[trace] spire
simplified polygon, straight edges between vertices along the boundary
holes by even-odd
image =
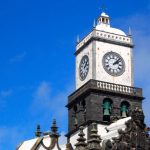
[[[96,26],[96,22],[94,18],[93,27],[94,29]]]
[[[74,145],[76,146],[75,150],[82,150],[80,149],[85,150],[86,150],[87,144],[88,143],[85,143],[86,139],[84,138],[85,134],[83,133],[83,129],[84,129],[81,125],[80,130],[78,136],[80,137],[77,139],[78,143]]]
[[[74,150],[71,144],[72,143],[67,143],[66,145],[66,149],[64,150]]]
[[[91,135],[90,136],[90,140],[88,140],[88,150],[101,150],[100,141],[101,143],[100,137],[97,133],[98,131],[97,130],[96,123],[93,123],[92,126]]]
[[[131,28],[132,27],[129,27],[129,29],[128,33],[129,31],[128,35],[130,38],[130,43],[134,44],[133,43],[132,33]]]
[[[54,119],[51,127],[52,134],[57,134],[55,135],[59,134],[57,132],[58,128],[56,124],[56,119]]]
[[[80,38],[78,34],[77,39],[76,43],[77,41],[77,45],[80,41]]]
[[[130,28],[129,26],[129,31],[128,35],[131,36],[132,36],[131,26]]]
[[[55,149],[60,150],[61,150],[58,143],[59,134],[57,132],[58,126],[57,128],[56,121],[54,118],[51,128],[51,133],[49,134],[50,140],[50,145],[48,146],[45,145],[43,141],[41,143],[43,147],[47,150],[51,150],[55,148]]]
[[[38,123],[37,128],[35,134],[36,137],[41,137],[42,131],[41,133],[40,126]]]

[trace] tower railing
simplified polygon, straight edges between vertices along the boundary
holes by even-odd
[[[122,85],[111,83],[100,81],[96,81],[97,83],[97,88],[105,90],[109,90],[110,91],[122,93],[127,94],[134,96],[142,96],[142,90],[143,89],[134,87]]]
[[[115,94],[115,93],[118,94],[122,94],[127,96],[138,97],[141,99],[143,99],[142,90],[142,88],[140,88],[129,86],[118,84],[108,82],[100,81],[92,79],[91,79],[77,90],[70,95],[69,98],[69,103],[70,103],[74,100],[79,96],[86,94],[87,91],[92,90],[97,90],[103,92],[107,92]]]

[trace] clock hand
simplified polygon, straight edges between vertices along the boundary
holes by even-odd
[[[120,57],[118,60],[113,63],[113,65],[118,64],[120,61]]]
[[[87,65],[87,61],[84,66],[84,70],[85,69]]]

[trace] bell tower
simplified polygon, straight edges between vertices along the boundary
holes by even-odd
[[[127,35],[122,31],[120,29],[112,28],[110,24],[110,18],[107,14],[103,12],[98,18],[97,22],[94,26],[92,31],[84,38],[80,41],[78,43],[76,47],[76,53],[75,51],[76,61],[76,89],[80,88],[84,84],[91,79],[118,84],[120,84],[128,86],[133,86],[133,75],[132,50],[134,46],[132,42],[132,37],[131,35]]]
[[[67,136],[71,143],[74,145],[80,126],[84,126],[84,131],[88,140],[92,122],[98,123],[97,124],[98,131],[100,135],[104,132],[105,128],[114,121],[123,118],[130,116],[130,111],[137,107],[142,109],[142,100],[144,99],[142,95],[142,89],[134,87],[133,81],[133,61],[132,63],[133,56],[132,51],[134,46],[132,40],[131,34],[125,34],[122,30],[111,27],[110,22],[110,18],[104,11],[98,18],[91,32],[80,41],[77,42],[75,54],[76,62],[76,91],[71,94],[68,98],[68,102],[67,106],[68,110],[68,132]]]

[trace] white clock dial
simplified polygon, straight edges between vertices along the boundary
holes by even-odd
[[[103,58],[103,66],[106,72],[113,76],[119,76],[123,74],[125,70],[125,64],[123,58],[118,54],[114,52],[109,52],[105,54]]]
[[[89,70],[89,59],[87,55],[86,55],[82,57],[79,67],[79,72],[80,80],[83,80],[81,81],[85,80],[86,76],[87,77]]]

